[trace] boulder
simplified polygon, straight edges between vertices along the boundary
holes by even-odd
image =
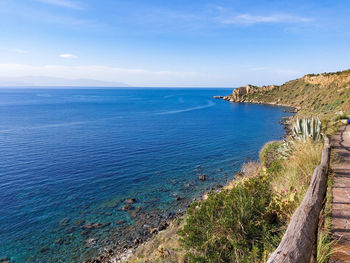
[[[204,174],[200,174],[198,178],[200,179],[198,180],[205,181],[206,179],[206,175]]]
[[[132,204],[136,202],[136,199],[134,198],[130,198],[126,200],[125,199],[124,204]]]
[[[127,211],[131,209],[132,209],[132,208],[131,204],[127,204],[123,206],[121,210],[123,211]]]
[[[158,231],[160,231],[165,230],[168,226],[169,225],[166,221],[162,221],[159,225],[158,227]]]

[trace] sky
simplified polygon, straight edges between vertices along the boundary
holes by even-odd
[[[70,79],[92,79],[98,81],[122,83],[132,86],[159,87],[234,87],[248,84],[259,85],[280,84],[308,73],[318,73],[350,69],[350,0],[309,0],[260,0],[236,0],[47,0],[0,0],[0,80],[10,81],[27,77],[46,77]]]

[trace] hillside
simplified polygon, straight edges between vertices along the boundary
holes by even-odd
[[[301,114],[328,115],[340,111],[350,111],[350,70],[332,73],[308,74],[301,78],[287,82],[280,86],[273,85],[260,87],[249,85],[235,89],[231,95],[223,97],[223,99],[233,102],[263,103],[281,105],[292,106],[298,109]]]

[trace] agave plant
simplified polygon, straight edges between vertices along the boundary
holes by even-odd
[[[322,125],[321,121],[317,118],[313,118],[311,119],[297,119],[293,126],[293,137],[301,141],[305,141],[309,139],[316,141],[320,140],[322,137],[321,131],[322,129]]]

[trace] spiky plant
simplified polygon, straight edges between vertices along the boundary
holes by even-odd
[[[316,141],[320,140],[322,137],[321,130],[322,132],[322,125],[321,121],[317,118],[312,117],[311,119],[303,118],[305,119],[297,119],[293,126],[293,137],[301,141],[305,141],[309,139]]]

